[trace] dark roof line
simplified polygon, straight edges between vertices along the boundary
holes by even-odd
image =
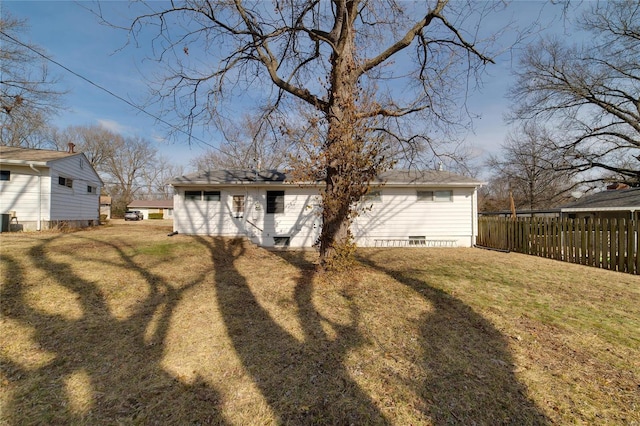
[[[285,172],[274,170],[216,170],[212,171],[200,172],[174,178],[169,183],[175,186],[197,185],[246,184],[269,184],[296,183],[287,176]],[[380,175],[373,183],[382,184],[418,184],[479,186],[483,183],[474,179],[449,172],[433,170],[424,171],[414,170],[391,170]],[[315,181],[319,184],[322,181]]]

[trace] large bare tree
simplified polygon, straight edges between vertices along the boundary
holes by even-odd
[[[57,149],[62,150],[68,149],[68,144],[73,142],[76,151],[83,152],[91,164],[95,169],[100,171],[104,169],[109,158],[115,155],[116,150],[121,149],[124,144],[124,140],[122,136],[107,129],[99,125],[80,125],[76,126],[69,126],[63,129],[52,129],[50,137]]]
[[[122,145],[118,146],[109,157],[105,158],[105,163],[98,169],[103,177],[107,189],[112,197],[112,207],[116,214],[122,213],[126,210],[126,206],[133,200],[136,195],[144,192],[141,184],[146,169],[155,165],[157,151],[148,140],[141,137],[128,137],[120,140],[122,140]]]
[[[37,47],[23,40],[28,28],[26,22],[13,17],[4,10],[0,17],[0,144],[4,145],[30,147],[41,147],[47,145],[47,122],[49,117],[58,112],[61,106],[61,96],[64,92],[59,89],[59,80],[50,74],[41,50]]]
[[[562,136],[556,140],[556,155],[566,158],[568,167],[575,172],[596,171],[633,185],[640,185],[640,3],[636,1],[600,1],[589,4],[589,9],[578,20],[578,25],[589,33],[582,43],[570,44],[564,39],[548,38],[528,48],[523,56],[517,73],[518,79],[510,93],[514,103],[513,120],[544,120],[557,128],[555,132]]]
[[[146,13],[138,15],[130,26],[131,34],[139,41],[144,41],[148,30],[156,31],[152,41],[157,58],[165,64],[168,72],[155,93],[170,113],[179,112],[189,132],[196,123],[220,123],[239,113],[228,105],[241,99],[247,104],[261,105],[264,116],[277,113],[282,121],[283,134],[288,134],[290,123],[304,119],[318,138],[304,141],[309,158],[299,163],[307,165],[307,178],[324,180],[320,250],[321,266],[327,267],[350,240],[349,230],[355,202],[366,192],[373,177],[394,164],[396,152],[413,153],[420,144],[435,147],[437,138],[464,119],[460,106],[478,70],[492,59],[485,50],[491,40],[479,40],[479,26],[487,16],[504,3],[437,0],[414,2],[397,1],[335,0],[219,1],[187,0],[173,3],[167,9],[149,1]],[[297,114],[300,108],[307,109],[304,115]]]

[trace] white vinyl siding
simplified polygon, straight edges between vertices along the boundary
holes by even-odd
[[[75,156],[57,160],[51,163],[50,174],[52,181],[50,188],[52,199],[49,220],[99,220],[99,181],[93,169],[87,165],[82,167],[80,165],[87,161],[82,157]],[[59,184],[60,177],[73,181],[71,187]],[[87,186],[96,188],[95,192],[88,193]]]
[[[27,165],[3,165],[3,170],[9,170],[11,178],[9,181],[0,181],[0,214],[15,211],[18,225],[23,226],[25,230],[36,230],[39,219],[41,223],[41,229],[46,229],[50,221],[99,221],[99,196],[101,184],[98,176],[81,154],[75,156],[49,161],[47,166],[41,165],[34,166],[35,170]],[[64,177],[64,185],[60,185],[60,177]],[[87,187],[95,188],[93,192],[88,192]],[[72,183],[71,187],[66,186],[67,180]],[[80,168],[80,160],[85,165]]]
[[[272,246],[276,237],[289,237],[291,247],[311,246],[317,238],[320,228],[320,218],[317,207],[319,203],[316,189],[308,189],[292,187],[284,189],[283,213],[267,214],[267,189],[258,187],[245,188],[244,197],[244,215],[238,215],[234,203],[234,197],[240,196],[238,189],[233,187],[221,187],[220,192],[220,202],[207,202],[199,200],[185,199],[185,193],[195,189],[177,189],[174,195],[174,231],[185,234],[231,236],[246,236],[259,245]]]
[[[462,188],[449,190],[433,189],[423,191],[433,193],[433,202],[425,202],[416,195],[416,190],[412,188],[400,188],[386,187],[382,189],[381,203],[369,203],[355,220],[352,229],[356,242],[360,246],[374,246],[376,239],[407,239],[411,236],[425,236],[425,240],[455,240],[457,246],[471,246],[474,232],[472,203],[475,203],[475,188]],[[436,193],[439,193],[442,200],[446,199],[448,202],[435,202]]]
[[[221,186],[214,189],[220,191],[220,202],[207,202],[202,199],[185,199],[185,191],[208,191],[214,188],[198,189],[177,187],[174,198],[174,230],[184,234],[191,234],[247,237],[260,246],[272,246],[283,238],[289,238],[289,247],[311,247],[317,241],[321,228],[321,201],[316,187],[300,187],[292,185],[267,185],[254,187]],[[372,197],[360,203],[361,213],[354,221],[352,230],[358,246],[375,246],[375,239],[397,239],[442,240],[455,241],[455,246],[466,247],[473,245],[476,231],[476,187],[458,188],[423,188],[432,193],[432,201],[426,202],[418,200],[416,188],[386,186],[374,192]],[[282,213],[267,213],[267,191],[284,191]],[[244,199],[244,215],[238,215],[239,195]],[[435,201],[436,193],[442,202]]]
[[[41,220],[49,220],[49,207],[50,195],[48,189],[50,186],[50,179],[48,175],[48,169],[43,167],[38,167],[42,174],[41,177],[34,171],[27,166],[8,166],[3,165],[3,169],[8,169],[11,173],[11,179],[8,181],[0,181],[0,213],[8,213],[15,210],[18,222],[36,222],[38,219],[38,210],[41,209]],[[42,191],[39,190],[39,185],[41,185]]]

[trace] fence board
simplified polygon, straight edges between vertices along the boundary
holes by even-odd
[[[633,248],[633,244],[635,241],[635,236],[633,232],[633,221],[628,219],[626,229],[627,236],[626,240],[627,244],[627,257],[626,255],[627,263],[627,272],[631,274],[635,274],[634,261],[635,251]]]
[[[636,274],[640,275],[640,220],[636,220],[635,223],[634,241],[635,253],[635,274]]]
[[[507,218],[481,217],[479,221],[478,238],[478,245],[554,259],[635,274],[640,274],[640,251],[638,247],[638,235],[640,235],[640,222],[628,219],[583,219],[553,218]]]

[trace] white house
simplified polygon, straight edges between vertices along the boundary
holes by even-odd
[[[162,219],[172,219],[173,215],[173,200],[134,200],[127,206],[128,210],[137,210],[141,211],[145,220],[149,218],[149,214],[161,213],[163,215]]]
[[[10,215],[10,229],[38,230],[51,228],[62,225],[73,227],[79,227],[99,224],[99,197],[103,183],[83,153],[0,146],[0,213]]]
[[[176,178],[170,182],[174,189],[174,231],[184,234],[227,236],[245,236],[258,245],[268,246],[310,247],[317,241],[321,228],[319,184],[302,184],[290,181],[285,174],[275,171],[227,171],[197,173]],[[477,190],[482,182],[444,171],[420,171],[394,170],[381,175],[376,186],[360,203],[361,213],[353,223],[352,231],[358,246],[449,246],[468,247],[474,245],[477,232]]]

